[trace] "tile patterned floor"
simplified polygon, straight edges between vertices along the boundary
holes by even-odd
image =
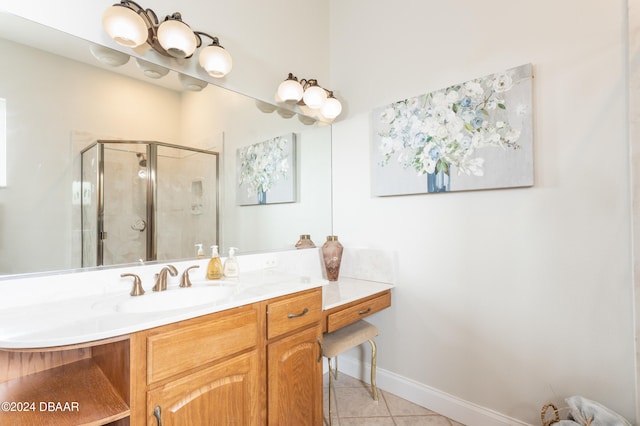
[[[412,403],[378,388],[379,397],[377,402],[373,400],[370,386],[359,380],[339,372],[338,380],[334,381],[335,388],[334,401],[333,426],[465,426],[432,411]],[[324,425],[329,426],[328,415],[328,385],[329,381],[328,374],[324,375]]]

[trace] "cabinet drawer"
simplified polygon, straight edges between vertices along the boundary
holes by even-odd
[[[268,304],[267,315],[267,337],[270,339],[300,328],[320,321],[322,316],[322,291],[320,288],[279,299],[273,301]]]
[[[391,295],[390,291],[386,291],[386,292],[372,298],[330,313],[328,314],[326,324],[327,328],[326,332],[331,332],[362,319],[390,306],[391,304]]]
[[[247,349],[256,346],[258,342],[258,313],[257,308],[236,313],[228,313],[223,316],[195,324],[179,327],[173,327],[169,330],[147,337],[147,380],[149,384],[165,379],[178,373],[192,369]]]

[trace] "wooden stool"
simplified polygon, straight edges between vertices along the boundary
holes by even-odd
[[[373,338],[379,334],[378,328],[363,320],[361,320],[330,333],[326,333],[323,337],[323,341],[322,346],[323,356],[327,357],[329,370],[329,424],[332,425],[332,394],[333,382],[334,376],[337,380],[338,369],[337,360],[338,355],[367,341],[371,344],[372,351],[371,366],[371,383],[373,399],[378,400],[377,388],[375,379],[376,371],[377,348]],[[331,359],[336,357],[336,367],[334,372]]]

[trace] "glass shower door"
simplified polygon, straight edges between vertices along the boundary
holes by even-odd
[[[102,217],[102,224],[98,223],[99,238],[103,249],[98,251],[98,256],[102,257],[100,265],[111,265],[129,263],[139,260],[147,260],[151,259],[148,249],[149,208],[147,203],[151,186],[150,165],[148,159],[150,155],[148,146],[144,144],[100,144],[99,148],[103,148],[102,199],[102,215],[98,215],[98,222]]]

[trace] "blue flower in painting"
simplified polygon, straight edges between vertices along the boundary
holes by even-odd
[[[468,108],[470,107],[472,102],[470,97],[466,96],[468,97],[464,97],[459,103],[460,106],[464,108]]]
[[[411,145],[412,148],[419,148],[425,145],[427,140],[427,136],[422,132],[418,132],[420,133],[415,134]]]
[[[434,146],[429,150],[428,154],[430,159],[434,161],[434,162],[439,160],[442,156],[442,152],[439,146]]]
[[[466,150],[470,148],[471,147],[472,139],[470,136],[466,135],[460,140],[459,145],[461,149]]]
[[[472,119],[470,124],[474,127],[472,128],[478,129],[482,127],[483,121],[482,117],[478,116],[476,116],[476,117]]]

